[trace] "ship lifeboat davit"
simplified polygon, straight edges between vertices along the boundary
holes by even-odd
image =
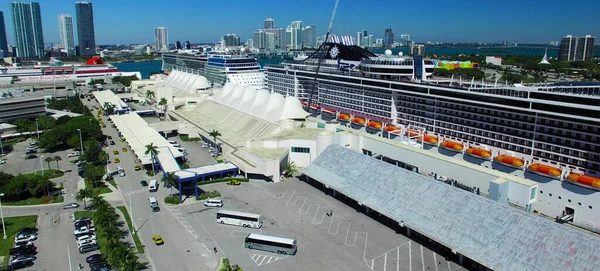
[[[423,136],[419,136],[419,132],[417,130],[411,129],[407,129],[406,133],[404,134],[410,137],[417,137],[418,135],[418,140],[430,145],[437,145],[439,141],[437,136],[424,134]]]
[[[340,113],[337,118],[338,120],[343,121],[349,121],[351,117],[350,116],[349,114],[344,113]]]
[[[467,154],[473,157],[483,159],[489,159],[491,156],[492,155],[490,151],[484,149],[472,147],[466,150],[466,154]]]
[[[524,165],[524,160],[519,158],[507,155],[498,155],[500,156],[496,156],[494,160],[499,163],[506,166],[519,169],[522,169]]]
[[[464,147],[462,143],[455,142],[446,140],[441,143],[440,146],[441,147],[447,150],[451,151],[458,152],[462,151]]]
[[[320,109],[320,106],[319,106],[315,104],[311,104],[310,108],[315,110]],[[301,103],[303,107],[307,107],[308,103],[304,101],[302,102]]]
[[[560,178],[561,174],[561,169],[556,167],[551,166],[538,163],[536,163],[528,166],[528,170],[533,173],[536,174],[550,178],[556,179]]]
[[[336,113],[337,112],[333,109],[329,108],[323,108],[322,111],[324,113],[331,114],[335,115]]]
[[[396,133],[396,134],[400,132],[401,130],[400,128],[393,125],[387,125],[386,127],[385,125],[384,131],[390,133]]]
[[[366,123],[366,119],[362,117],[354,117],[352,120],[353,123],[357,125],[364,126]]]
[[[596,190],[600,191],[600,179],[578,173],[572,173],[568,175],[567,179],[570,183],[587,188]]]
[[[382,122],[376,121],[369,121],[367,125],[368,125],[369,128],[377,130],[382,130],[383,125]]]

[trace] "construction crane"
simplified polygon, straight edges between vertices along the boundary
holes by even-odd
[[[324,56],[325,58],[326,52],[322,52],[320,56],[319,57],[317,66],[314,78],[313,85],[309,94],[309,99],[307,105],[307,112],[311,113],[310,112],[310,109],[312,104],[313,94],[315,93],[317,85],[318,85],[318,77],[320,69]],[[323,42],[315,52],[315,56],[317,53],[323,49],[328,40],[328,38],[331,32],[336,12],[339,2],[339,0],[336,0],[335,4],[326,35],[324,40]]]

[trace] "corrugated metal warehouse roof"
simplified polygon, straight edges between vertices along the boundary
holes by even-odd
[[[355,152],[337,145],[331,145],[311,164],[303,170],[303,173],[336,190],[372,209],[397,221],[403,221],[406,226],[424,235],[493,270],[520,271],[561,271],[600,270],[599,256],[600,248],[600,238],[567,226],[563,226],[546,219],[465,191],[421,175]]]

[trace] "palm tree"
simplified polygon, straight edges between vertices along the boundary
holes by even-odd
[[[53,158],[51,157],[47,157],[43,160],[46,161],[48,164],[48,169],[50,169],[50,162],[54,161],[53,160]]]
[[[155,92],[151,90],[147,90],[146,93],[146,98],[148,98],[152,100],[156,99],[155,98]]]
[[[143,263],[141,263],[137,260],[139,259],[136,255],[131,252],[127,254],[126,254],[122,262],[121,263],[119,270],[128,271],[135,271],[140,270],[145,268],[147,266]]]
[[[61,170],[59,168],[59,161],[63,160],[62,159],[60,156],[56,156],[52,159],[55,161],[56,161],[57,165],[57,170]]]
[[[172,189],[173,187],[173,186],[177,185],[179,180],[177,176],[175,174],[168,172],[164,174],[162,179],[161,180],[162,183],[166,188],[170,183],[171,187],[171,197],[173,193]]]
[[[297,173],[297,167],[294,162],[289,162],[285,165],[284,170],[284,176],[286,177],[290,177]]]
[[[223,136],[222,135],[219,131],[215,130],[211,130],[213,131],[209,132],[209,136],[213,137],[215,146],[217,146],[217,137]]]
[[[163,114],[164,117],[166,117],[166,113],[168,101],[167,100],[165,97],[162,97],[157,105],[162,106]]]
[[[105,102],[102,107],[103,110],[106,116],[107,116],[113,113],[114,109],[116,106],[109,102]]]
[[[131,250],[131,248],[123,244],[119,244],[111,249],[110,253],[106,256],[108,256],[108,261],[117,264],[116,267],[120,270],[124,270],[119,265],[123,263],[126,257],[130,254]]]
[[[156,171],[154,168],[155,156],[160,152],[156,149],[158,148],[152,143],[145,145],[146,149],[144,153],[146,155],[150,154],[151,158],[152,166],[154,171]]]
[[[82,189],[80,189],[77,193],[75,198],[77,201],[82,200],[83,200],[84,204],[84,209],[88,208],[87,207],[86,202],[86,198],[90,198],[94,194],[92,189],[86,188]]]
[[[90,197],[90,200],[89,200],[92,206],[94,206],[95,209],[98,209],[108,205],[110,204],[106,201],[104,199],[102,195],[96,194],[95,193]]]

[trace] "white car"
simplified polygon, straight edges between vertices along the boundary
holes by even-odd
[[[67,153],[67,157],[76,157],[80,155],[81,154],[77,151],[73,152],[72,152],[68,154]]]
[[[88,239],[87,240],[83,240],[79,242],[78,243],[78,247],[80,247],[86,245],[94,245],[96,244],[96,240]]]
[[[17,241],[19,242],[15,242],[15,247],[28,246],[33,245],[33,242],[29,241]]]
[[[82,242],[86,240],[96,240],[96,236],[92,234],[93,235],[85,235],[78,237],[77,238],[77,242]]]
[[[0,164],[5,164],[6,162],[6,160],[2,159],[0,159]]]
[[[15,243],[18,242],[33,241],[37,239],[37,235],[32,234],[30,235],[21,235],[15,236]]]
[[[79,229],[74,231],[74,235],[89,233],[93,232],[95,231],[95,227],[93,227],[93,226],[89,228],[86,226],[84,226]]]

